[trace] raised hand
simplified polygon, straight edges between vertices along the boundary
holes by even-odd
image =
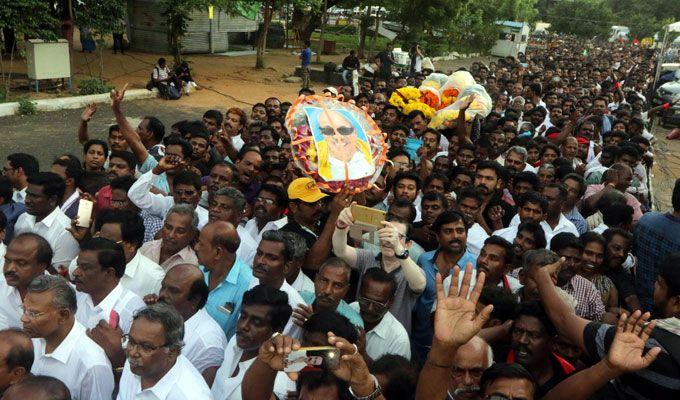
[[[458,286],[460,271],[457,265],[454,268],[448,295],[445,297],[441,274],[437,273],[436,282],[437,306],[434,319],[434,336],[441,344],[459,347],[466,343],[479,332],[490,316],[493,306],[488,304],[478,315],[476,311],[476,305],[484,285],[485,275],[482,271],[478,275],[474,288],[470,288],[470,283],[473,272],[472,265],[468,263],[463,277],[462,284],[459,291]]]
[[[128,86],[127,82],[122,89],[120,91],[116,89],[112,89],[110,93],[110,97],[112,102],[112,108],[116,108],[120,107],[120,103],[122,103],[126,91]]]
[[[85,122],[89,122],[94,114],[95,114],[97,110],[97,106],[94,102],[85,107],[85,108],[81,114],[81,121]]]
[[[260,348],[258,354],[258,359],[269,366],[272,370],[281,371],[284,369],[284,359],[287,354],[294,350],[298,350],[301,346],[298,340],[290,337],[275,333],[271,338],[263,343]]]
[[[354,219],[350,207],[345,207],[340,213],[338,217],[337,224],[336,226],[342,229],[344,229],[354,224]]]
[[[661,351],[660,347],[653,347],[647,353],[643,355],[644,347],[645,343],[649,337],[655,325],[655,321],[646,323],[650,316],[649,311],[643,314],[638,310],[631,315],[622,314],[619,318],[614,339],[607,355],[606,364],[621,374],[637,371],[648,367],[656,358]]]
[[[334,335],[333,332],[328,332],[328,342],[330,345],[340,349],[342,354],[338,366],[332,370],[334,375],[353,386],[356,385],[368,385],[373,384],[367,365],[363,357],[358,350],[357,346],[351,343],[345,339]]]
[[[351,205],[353,196],[351,191],[348,187],[344,188],[338,193],[334,196],[330,204],[331,214],[335,215],[339,215],[343,209]]]
[[[313,313],[312,306],[304,304],[298,304],[298,306],[293,310],[292,315],[293,320],[294,324],[300,327],[303,327],[305,323]]]

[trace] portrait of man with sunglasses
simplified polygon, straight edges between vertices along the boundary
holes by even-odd
[[[340,181],[360,179],[372,176],[375,171],[375,166],[372,158],[369,144],[361,127],[346,110],[325,110],[310,108],[307,116],[313,120],[316,116],[316,123],[310,123],[313,133],[318,156],[318,170],[321,177],[328,181]]]

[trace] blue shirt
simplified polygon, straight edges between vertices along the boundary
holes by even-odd
[[[311,63],[312,52],[310,48],[308,47],[304,49],[303,48],[301,55],[301,65],[304,69],[304,67],[309,67]]]
[[[580,213],[576,206],[572,210],[565,214],[564,214],[566,218],[574,224],[580,236],[584,234],[588,231],[588,226],[586,221]]]
[[[634,232],[634,238],[632,244],[633,253],[637,256],[638,264],[635,283],[637,292],[643,309],[651,311],[653,304],[653,296],[654,286],[658,273],[658,267],[668,254],[680,251],[680,219],[668,213],[650,212],[645,214],[639,219]]]
[[[210,291],[205,307],[208,313],[223,329],[228,340],[234,335],[237,322],[241,308],[243,295],[248,289],[253,276],[251,268],[237,257],[233,266],[223,282]],[[202,267],[206,284],[209,284],[210,271]]]
[[[169,194],[170,192],[169,185],[167,180],[167,176],[164,171],[161,175],[159,175],[154,179],[153,186],[162,191]],[[158,163],[158,162],[150,153],[144,162],[137,168],[140,173],[143,174],[153,169]]]
[[[424,360],[431,346],[433,333],[431,319],[432,308],[436,297],[436,292],[435,281],[436,275],[439,270],[435,263],[440,248],[432,251],[424,253],[420,256],[417,263],[424,270],[426,281],[426,286],[424,291],[419,298],[414,308],[414,313],[412,334],[414,347],[419,356]],[[476,270],[476,256],[467,249],[463,255],[462,255],[457,264],[462,271],[470,262]]]
[[[359,313],[353,308],[348,305],[344,300],[340,300],[336,312],[345,317],[354,325],[358,327],[363,328],[364,326],[363,321]],[[307,291],[299,291],[300,294],[307,304],[312,305],[315,300],[315,294],[311,292]]]

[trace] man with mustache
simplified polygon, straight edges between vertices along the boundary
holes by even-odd
[[[66,268],[77,255],[79,249],[78,244],[67,230],[71,225],[71,220],[58,208],[65,190],[65,181],[58,175],[51,172],[41,172],[29,176],[25,202],[26,212],[19,217],[15,225],[15,235],[27,232],[35,233],[43,237],[47,240],[54,252],[52,259],[52,267],[57,271],[61,268]]]
[[[556,335],[557,331],[541,305],[538,301],[529,301],[520,304],[512,330],[511,339],[511,349],[507,359],[507,363],[518,363],[534,375],[538,387],[535,398],[541,398],[551,389],[574,372],[574,367],[565,360],[551,351],[553,339]]]
[[[459,347],[453,360],[451,376],[451,381],[447,395],[447,400],[476,400],[481,399],[480,387],[480,380],[483,372],[494,363],[492,349],[486,341],[478,336],[474,336],[466,343]]]
[[[411,358],[410,341],[405,328],[392,314],[389,309],[393,302],[397,287],[394,278],[382,269],[372,268],[364,274],[356,302],[349,305],[359,312],[364,322],[365,352],[364,358],[372,360],[378,360],[384,355],[391,354],[400,355],[408,360]]]
[[[285,279],[287,274],[292,267],[293,261],[294,245],[289,236],[281,230],[277,231],[270,231],[264,232],[262,239],[259,243],[253,265],[253,278],[250,283],[250,287],[252,288],[258,285],[263,285],[275,289],[280,290],[287,294],[288,300],[291,308],[304,306],[307,304],[300,295]],[[295,325],[290,319],[284,328],[283,333],[285,335],[297,338],[301,338],[302,334],[301,328]]]
[[[252,364],[256,362],[259,350],[262,344],[270,340],[274,334],[282,332],[291,315],[291,309],[286,294],[279,290],[263,285],[258,285],[243,294],[243,306],[237,322],[236,335],[230,339],[224,354],[224,362],[217,372],[212,389],[212,393],[215,399],[241,399],[241,385],[246,373]],[[278,372],[271,378],[274,382],[273,391],[279,398],[285,398],[287,391],[296,389],[284,372]]]
[[[545,233],[542,227],[538,223],[532,222],[524,222],[519,225],[517,229],[517,234],[513,242],[513,256],[512,270],[523,267],[523,258],[527,251],[545,248],[547,244],[545,237]]]
[[[284,214],[289,201],[286,192],[276,185],[263,184],[260,189],[257,196],[254,200],[253,211],[253,218],[246,223],[245,229],[257,245],[262,238],[262,234],[266,231],[271,230],[277,230],[283,228],[288,222],[288,218]]]
[[[175,204],[167,213],[160,235],[160,239],[145,243],[139,250],[141,254],[155,262],[163,268],[166,272],[176,265],[185,263],[194,264],[198,264],[198,259],[196,253],[191,246],[198,233],[198,218],[195,212],[195,207],[187,204]]]
[[[3,274],[0,278],[0,294],[4,300],[0,304],[0,329],[15,328],[21,328],[22,303],[26,295],[30,282],[36,277],[45,274],[46,269],[50,267],[53,253],[49,243],[42,237],[33,233],[25,233],[16,236],[9,245],[5,254],[3,270]]]
[[[484,196],[484,202],[482,206],[481,214],[484,218],[479,221],[488,232],[500,229],[509,225],[512,218],[515,213],[514,207],[501,198],[501,192],[505,184],[508,180],[506,169],[498,163],[494,161],[482,161],[477,164],[475,176],[474,185],[481,191]]]
[[[226,187],[216,191],[212,197],[211,203],[209,209],[209,222],[223,221],[228,222],[235,226],[240,239],[240,244],[236,254],[238,258],[251,267],[256,253],[257,244],[245,228],[240,223],[244,218],[246,206],[246,200],[242,193],[235,188],[231,187]]]
[[[117,400],[131,400],[151,396],[158,398],[185,400],[192,399],[213,399],[209,388],[201,375],[186,357],[181,354],[184,334],[184,324],[181,315],[172,307],[163,303],[157,303],[142,309],[135,314],[130,333],[122,338],[126,348],[127,360],[121,376]]]
[[[513,219],[510,226],[493,232],[493,235],[502,237],[510,242],[514,241],[518,231],[518,225],[524,222],[533,222],[541,225],[546,233],[546,237],[549,229],[544,223],[548,210],[549,202],[545,196],[538,192],[530,191],[517,198],[518,214]]]
[[[472,221],[472,225],[468,228],[467,247],[473,255],[478,256],[485,241],[489,236],[485,229],[480,225],[479,221],[482,217],[480,212],[484,199],[484,197],[478,189],[474,187],[466,187],[459,190],[456,205],[456,209],[468,218],[469,221]]]
[[[238,183],[237,187],[244,195],[248,201],[249,204],[253,204],[260,189],[261,185],[256,179],[260,172],[262,163],[263,162],[261,152],[255,147],[244,147],[238,152],[238,158],[235,164],[238,174]]]
[[[612,280],[618,291],[620,304],[625,308],[632,312],[641,308],[639,299],[637,295],[634,279],[631,274],[624,269],[623,265],[627,260],[632,244],[633,237],[631,233],[621,228],[611,228],[602,233],[606,241],[605,261],[606,269],[606,275]]]
[[[437,234],[431,229],[432,225],[436,219],[447,207],[447,201],[441,193],[430,192],[423,195],[421,203],[422,217],[422,221],[413,224],[413,240],[422,246],[427,251],[434,250],[437,246]]]
[[[485,286],[499,286],[509,292],[513,292],[521,286],[518,280],[508,274],[512,263],[512,259],[514,255],[511,243],[499,236],[491,236],[485,240],[484,244],[477,259],[477,274],[484,272],[486,276]]]
[[[112,151],[109,157],[108,167],[106,173],[107,177],[110,183],[117,178],[124,177],[129,177],[134,178],[136,170],[137,164],[134,154],[128,151]],[[95,195],[97,202],[95,207],[99,210],[110,208],[112,205],[112,196],[113,188],[110,184],[101,188]]]
[[[236,256],[240,241],[238,233],[230,223],[222,221],[208,223],[201,232],[195,248],[210,292],[205,307],[208,313],[221,327],[229,339],[233,336],[241,306],[242,295],[248,289],[253,276],[252,269]]]
[[[224,359],[224,350],[227,344],[227,340],[225,334],[219,325],[210,316],[204,307],[208,299],[209,291],[202,272],[197,266],[189,264],[182,264],[173,268],[164,278],[159,295],[151,294],[144,297],[144,301],[148,305],[158,302],[170,305],[178,311],[184,320],[184,345],[181,352],[194,366],[203,377],[208,385],[212,385],[217,371]]]
[[[104,351],[86,335],[86,328],[75,319],[77,304],[75,291],[63,277],[56,275],[40,275],[33,280],[29,286],[23,305],[24,312],[21,318],[23,329],[33,340],[35,358],[31,371],[34,375],[47,375],[61,380],[68,388],[72,396],[80,400],[98,400],[111,398],[114,388],[114,379],[111,365]]]
[[[320,221],[324,209],[322,200],[329,196],[322,192],[311,178],[305,177],[293,180],[288,187],[288,207],[290,211],[288,222],[281,230],[300,234],[305,240],[310,250],[319,239],[319,235],[323,226]],[[337,220],[337,216],[332,219]],[[330,222],[334,224],[335,220]]]
[[[351,268],[346,262],[339,258],[333,257],[327,260],[322,264],[317,273],[314,280],[314,293],[304,291],[300,293],[306,304],[301,304],[294,309],[291,317],[296,325],[304,328],[311,316],[323,311],[334,311],[348,319],[354,325],[358,327],[363,327],[363,321],[358,313],[343,300],[350,288],[350,282]]]
[[[418,264],[425,273],[426,281],[425,289],[415,304],[413,330],[413,342],[420,358],[424,358],[428,351],[432,341],[432,326],[430,318],[435,298],[435,277],[438,272],[444,278],[448,276],[457,264],[461,269],[470,264],[476,269],[476,257],[467,250],[467,228],[464,215],[457,211],[446,211],[437,217],[432,229],[437,232],[439,245],[436,250],[424,253],[418,260]]]
[[[200,201],[199,202],[199,206],[209,210],[210,204],[216,192],[221,189],[233,186],[237,174],[235,166],[229,164],[225,161],[221,160],[214,163],[207,178],[206,190],[202,192]]]

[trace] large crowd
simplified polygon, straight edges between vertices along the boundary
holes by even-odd
[[[494,100],[492,113],[440,130],[429,128],[427,115],[417,109],[405,115],[388,101],[394,89],[419,85],[432,70],[419,65],[404,77],[385,70],[360,82],[358,94],[350,86],[328,87],[322,94],[361,106],[386,134],[388,161],[369,190],[327,193],[299,169],[284,118],[293,104],[271,97],[247,110],[236,107],[206,110],[201,119],[179,121],[168,127],[154,116],[145,116],[135,128],[125,116],[125,88],[111,92],[111,106],[117,122],[106,133],[87,130],[98,106],[86,106],[74,134],[83,154],[57,154],[51,165],[41,165],[31,153],[8,154],[0,181],[0,293],[0,391],[3,399],[133,400],[234,399],[392,399],[678,399],[680,388],[680,180],[674,184],[671,210],[652,211],[651,173],[655,140],[648,130],[655,114],[669,106],[649,107],[656,58],[652,52],[626,43],[596,43],[561,37],[551,48],[473,65],[467,70]],[[375,234],[356,235],[353,204],[385,211],[385,219]],[[423,142],[416,151],[405,144],[413,138]],[[90,216],[81,204],[94,206]]]

